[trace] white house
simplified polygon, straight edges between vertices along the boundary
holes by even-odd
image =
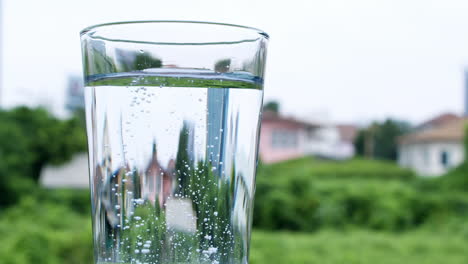
[[[81,153],[74,156],[71,161],[65,164],[59,166],[55,166],[49,165],[44,168],[41,173],[40,182],[41,185],[48,188],[66,187],[71,188],[88,188],[89,184],[88,154],[84,153]]]
[[[261,160],[266,163],[272,163],[305,156],[316,156],[333,159],[345,159],[353,157],[355,153],[353,141],[357,133],[357,127],[350,125],[336,125],[325,122],[311,121],[302,121],[288,117],[284,117],[276,113],[267,111],[263,115],[259,151]]]
[[[465,127],[467,123],[467,119],[461,118],[446,118],[446,122],[427,122],[416,131],[400,138],[399,143],[399,159],[398,161],[401,166],[413,169],[419,174],[425,176],[438,176],[446,173],[449,169],[460,165],[464,159],[464,149],[463,144]],[[433,120],[440,121],[440,117]],[[430,125],[430,123],[435,124],[437,125]]]

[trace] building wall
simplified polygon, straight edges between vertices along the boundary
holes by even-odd
[[[464,90],[465,94],[464,111],[464,115],[467,116],[468,116],[468,68],[466,69],[465,70],[465,92]]]
[[[444,142],[438,142],[416,143],[407,144],[399,146],[399,159],[398,161],[401,166],[413,169],[419,174],[425,176],[438,176],[444,174],[450,169],[459,165],[464,161],[464,153],[463,144],[460,142],[454,142],[446,141]],[[448,164],[445,166],[442,162],[442,156],[444,151],[448,154]]]
[[[88,157],[87,153],[81,153],[74,156],[71,161],[65,164],[59,166],[55,166],[49,165],[45,167],[41,173],[40,182],[41,185],[48,188],[57,188],[61,187],[76,188],[89,188],[89,176],[88,161]]]
[[[306,133],[304,129],[296,128],[286,128],[280,124],[270,123],[263,123],[262,125],[260,137],[259,156],[262,162],[268,163],[272,163],[285,160],[297,158],[304,156],[305,154],[303,147],[305,143],[306,137]],[[285,131],[285,130],[296,133],[298,141],[296,147],[284,148],[278,148],[273,145],[273,135],[274,131]]]
[[[345,159],[353,157],[355,153],[353,143],[351,142],[342,141],[338,128],[334,126],[323,126],[313,130],[304,146],[305,153],[312,155],[316,155],[329,158],[336,159]]]

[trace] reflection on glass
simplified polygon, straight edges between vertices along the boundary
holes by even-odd
[[[263,70],[266,39],[255,31],[252,38],[240,42],[194,45],[153,42],[131,42],[118,39],[105,38],[90,29],[83,38],[86,104],[93,214],[93,232],[96,263],[247,263],[250,237],[260,115],[263,92]],[[237,59],[228,55],[238,54]]]

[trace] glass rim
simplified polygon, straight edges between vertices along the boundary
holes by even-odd
[[[210,25],[228,27],[236,28],[241,29],[245,29],[258,34],[267,40],[271,37],[264,31],[260,29],[253,27],[246,26],[235,24],[215,22],[202,21],[182,20],[135,20],[133,21],[123,21],[104,23],[97,24],[89,26],[80,31],[80,36],[82,37],[92,30],[98,29],[110,26],[130,25],[145,24],[187,24]],[[124,42],[135,42],[137,43],[141,41],[135,40],[128,40]],[[214,43],[203,43],[206,44],[216,44]],[[175,43],[166,43],[169,44],[177,44]],[[189,44],[196,44],[194,43],[186,43]],[[165,44],[163,42],[159,44]]]

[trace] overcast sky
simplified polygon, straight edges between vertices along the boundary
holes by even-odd
[[[20,104],[50,104],[55,112],[62,113],[63,109],[66,83],[68,76],[81,74],[81,60],[79,32],[84,27],[98,23],[127,20],[198,20],[231,23],[257,27],[270,34],[265,91],[265,99],[278,99],[285,113],[303,116],[324,116],[340,122],[360,122],[388,117],[401,118],[417,122],[441,112],[450,111],[461,113],[463,108],[463,71],[468,62],[468,0],[316,0],[301,1],[297,0],[281,1],[263,0],[231,1],[213,0],[179,1],[175,0],[157,1],[82,0],[78,1],[40,0],[1,0],[3,4],[1,18],[3,22],[3,90],[1,94],[2,104],[9,106]]]

